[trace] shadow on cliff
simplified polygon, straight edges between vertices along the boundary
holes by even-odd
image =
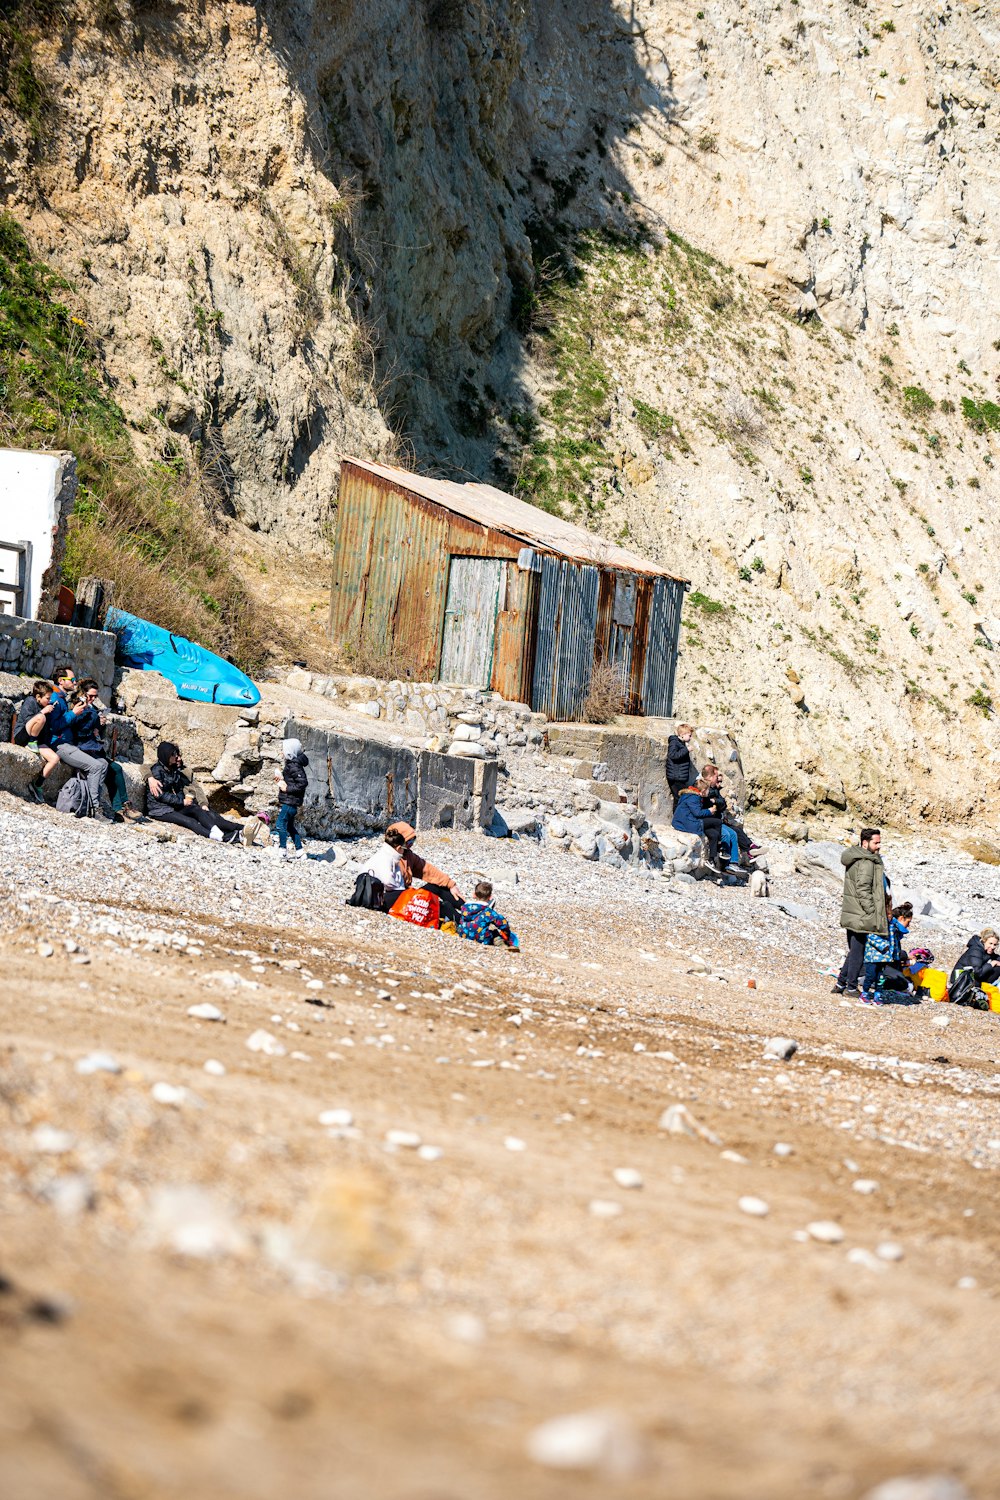
[[[341,288],[356,323],[359,352],[370,357],[379,408],[414,464],[425,471],[516,485],[524,472],[519,458],[537,430],[536,396],[526,379],[530,359],[546,336],[547,305],[557,290],[573,287],[594,240],[628,249],[660,229],[634,202],[621,157],[642,148],[631,136],[640,117],[662,121],[664,140],[677,145],[677,108],[669,62],[646,42],[637,5],[624,14],[606,0],[504,0],[489,7],[480,0],[392,0],[364,9],[353,0],[320,0],[310,15],[272,0],[262,10],[281,50],[310,62],[295,71],[311,105],[313,152],[347,205],[337,233]]]

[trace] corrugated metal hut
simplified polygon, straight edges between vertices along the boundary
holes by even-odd
[[[653,563],[490,486],[433,479],[372,463],[348,458],[342,462],[334,546],[330,632],[338,647],[401,654],[418,678],[489,687],[554,719],[574,718],[586,698],[594,662],[609,661],[620,670],[629,714],[671,715],[682,601],[687,584]]]

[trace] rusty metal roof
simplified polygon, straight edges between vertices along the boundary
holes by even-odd
[[[533,547],[579,562],[687,582],[665,569],[582,528],[516,498],[490,485],[470,482],[460,483],[427,477],[408,471],[354,458],[345,458],[344,462],[378,477],[400,489],[429,500],[455,514],[494,530],[504,532]]]

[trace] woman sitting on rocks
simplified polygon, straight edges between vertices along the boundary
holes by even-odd
[[[965,949],[956,962],[948,982],[948,996],[952,1003],[969,1006],[977,1009],[990,1010],[990,1004],[981,987],[984,983],[995,984],[1000,976],[1000,965],[997,961],[997,950],[1000,945],[1000,939],[993,929],[985,929],[979,934],[970,936]]]
[[[703,777],[698,780],[680,794],[672,820],[672,827],[676,830],[699,835],[705,839],[708,847],[708,859],[710,864],[721,873],[728,867],[728,860],[724,864],[720,858],[720,844],[722,819],[711,811],[711,805],[706,799],[709,788]]]

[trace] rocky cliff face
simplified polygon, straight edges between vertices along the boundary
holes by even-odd
[[[422,468],[501,479],[665,560],[692,580],[677,708],[692,718],[725,718],[740,736],[756,794],[771,807],[854,803],[873,816],[984,814],[997,785],[1000,744],[989,713],[1000,607],[991,561],[1000,540],[994,460],[1000,421],[996,173],[1000,10],[996,5],[710,3],[704,10],[603,0],[422,0],[186,8],[110,1],[38,31],[31,64],[51,103],[39,129],[5,106],[10,146],[0,166],[0,189],[40,250],[76,282],[126,412],[141,429],[172,432],[208,465],[236,523],[301,548],[320,544],[343,451],[385,456],[409,448]]]

